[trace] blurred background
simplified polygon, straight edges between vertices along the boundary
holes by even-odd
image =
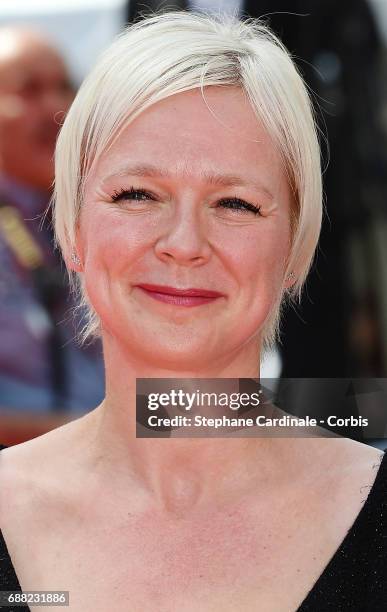
[[[98,57],[125,25],[152,10],[204,10],[264,18],[288,47],[312,93],[322,134],[321,139],[324,172],[325,212],[319,249],[300,306],[288,308],[283,320],[281,341],[273,352],[265,356],[261,374],[265,378],[286,379],[379,379],[387,376],[387,0],[253,0],[134,2],[121,0],[2,0],[0,7],[0,444],[11,445],[35,437],[92,409],[104,398],[102,351],[99,340],[81,349],[75,337],[85,317],[69,293],[64,265],[54,248],[50,215],[46,214],[53,178],[53,154],[58,131],[80,83]],[[305,383],[304,396],[311,407],[324,402],[324,392]],[[385,449],[387,431],[378,440],[363,440]]]

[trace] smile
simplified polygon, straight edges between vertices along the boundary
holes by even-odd
[[[178,306],[189,307],[197,306],[213,302],[223,295],[212,291],[194,289],[184,290],[180,290],[168,287],[159,287],[148,285],[138,285],[137,287],[144,293],[154,299],[166,303]]]

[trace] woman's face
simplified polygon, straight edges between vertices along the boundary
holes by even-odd
[[[285,261],[289,253],[291,195],[279,155],[265,131],[259,124],[242,90],[236,87],[206,87],[205,94],[210,112],[198,89],[174,95],[150,107],[125,129],[112,147],[96,163],[88,179],[78,233],[78,252],[82,262],[87,294],[101,320],[104,341],[113,339],[136,358],[161,367],[190,370],[230,360],[242,351],[257,358],[262,327],[281,291],[284,281]],[[154,295],[140,288],[141,284],[161,285],[180,289],[197,288],[219,292],[220,297],[205,302],[186,305],[157,300]]]

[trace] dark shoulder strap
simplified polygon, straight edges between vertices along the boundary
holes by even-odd
[[[13,565],[3,536],[0,529],[0,590],[21,591],[21,588]]]
[[[362,489],[364,493],[365,501],[357,517],[337,550],[299,608],[297,612],[337,611],[341,603],[344,607],[339,609],[377,611],[385,609],[387,585],[387,454],[385,450],[380,459],[375,462],[374,468],[378,470],[373,485],[365,485]]]
[[[14,590],[20,591],[21,589],[20,585],[11,560],[5,541],[2,534],[0,529],[0,590]],[[4,445],[0,445],[0,451],[8,446]]]
[[[368,505],[372,508],[378,507],[381,505],[384,511],[386,510],[387,506],[387,449],[384,449],[384,453],[381,457],[380,461],[380,465],[376,464],[374,468],[378,468],[377,474],[369,495],[369,499],[367,499]],[[387,528],[387,512],[384,512],[385,528]],[[383,513],[378,517],[379,521],[383,514]]]
[[[0,528],[0,590],[7,590],[22,591],[15,571],[4,539]],[[4,445],[0,445],[0,451],[8,446]]]
[[[367,595],[367,610],[382,610],[386,608],[387,594],[387,453],[385,448],[384,454],[371,495],[369,506],[369,513],[374,519],[372,533],[367,533],[364,539],[372,552],[373,568],[373,572],[371,577]],[[362,563],[362,567],[367,567]]]

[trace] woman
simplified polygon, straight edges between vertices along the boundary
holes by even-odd
[[[91,313],[83,338],[102,335],[106,376],[106,399],[85,416],[36,439],[2,451],[0,467],[1,500],[0,525],[18,583],[23,590],[68,590],[71,610],[188,611],[263,611],[368,609],[356,594],[357,585],[369,585],[365,596],[379,611],[385,579],[366,543],[358,551],[356,533],[374,535],[368,520],[376,520],[381,531],[381,493],[386,483],[387,467],[383,452],[347,439],[306,438],[162,439],[135,438],[136,378],[258,378],[261,351],[272,343],[278,331],[280,306],[285,298],[299,295],[314,253],[321,223],[321,178],[319,149],[310,101],[300,76],[280,42],[259,22],[176,12],[156,15],[130,27],[108,49],[81,88],[61,130],[56,155],[55,225],[57,237],[69,271]],[[195,295],[184,295],[185,289],[200,289]],[[364,506],[364,491],[371,491]]]

